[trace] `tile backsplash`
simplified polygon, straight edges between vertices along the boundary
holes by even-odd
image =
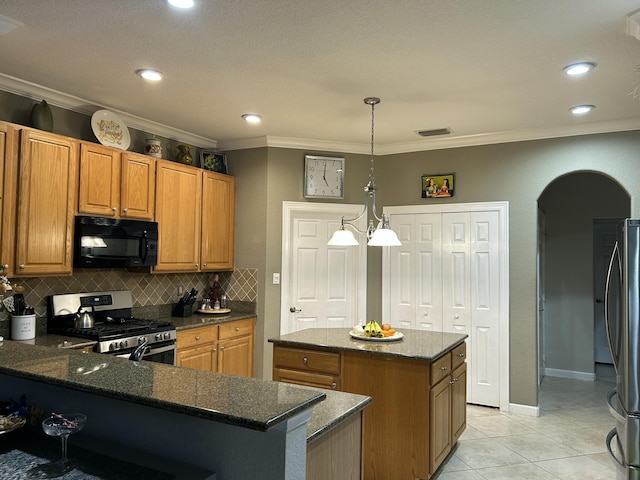
[[[152,274],[125,270],[87,270],[76,270],[72,277],[42,277],[23,279],[11,279],[11,284],[25,286],[24,297],[27,304],[34,306],[40,324],[44,321],[46,330],[46,296],[57,294],[95,291],[130,290],[132,294],[134,307],[140,307],[170,304],[175,303],[179,297],[178,290],[180,286],[187,291],[194,287],[198,292],[198,301],[211,285],[213,274],[209,273]],[[257,302],[257,269],[241,268],[231,272],[219,272],[219,281],[229,300],[236,302]],[[8,317],[7,311],[0,312],[0,336],[7,329]],[[13,294],[11,292],[5,292],[5,296]]]

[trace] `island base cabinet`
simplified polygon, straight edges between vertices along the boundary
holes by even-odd
[[[331,430],[317,439],[308,444],[306,464],[306,480],[327,480],[331,479],[350,480],[362,480],[362,444],[363,438],[362,411]]]
[[[374,400],[364,413],[363,476],[364,480],[379,480],[396,479],[401,480],[428,479],[429,472],[429,370],[427,361],[358,353],[344,352],[343,357],[342,381],[343,391],[370,396]],[[406,455],[409,450],[412,454]]]

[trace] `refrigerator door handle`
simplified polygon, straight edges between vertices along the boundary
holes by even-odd
[[[607,434],[606,441],[606,446],[609,454],[616,463],[625,469],[627,466],[624,457],[623,450],[618,437],[616,427]],[[611,447],[611,442],[614,436],[616,438],[617,444],[617,448],[621,455],[623,459],[619,459],[614,453]]]
[[[614,395],[617,399],[617,389],[613,388],[607,395],[607,402],[609,410],[612,415],[618,422],[623,423],[626,421],[625,414],[618,409],[613,403],[613,399]],[[618,399],[616,403],[620,404]]]
[[[617,260],[619,270],[621,267],[620,263],[618,242],[616,242],[613,249],[607,273],[605,288],[604,308],[607,339],[616,373],[618,370],[618,364],[619,360],[616,354],[617,353],[613,343],[612,333],[612,329],[610,324],[612,320],[609,314],[610,292],[610,287],[612,279],[612,271],[614,263]]]

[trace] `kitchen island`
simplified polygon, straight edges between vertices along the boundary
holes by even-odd
[[[331,329],[317,328],[291,333],[269,339],[274,345],[273,380],[319,387],[369,396],[374,400],[364,414],[363,479],[368,480],[410,480],[430,478],[448,455],[466,425],[466,335],[418,330],[402,330],[403,338],[386,341],[375,341],[353,337],[348,329],[341,328]]]
[[[135,362],[125,359],[67,348],[33,345],[6,340],[0,344],[0,390],[13,399],[24,393],[30,401],[42,407],[46,411],[81,411],[89,416],[86,428],[70,440],[87,445],[116,445],[121,460],[135,462],[138,455],[149,459],[159,471],[166,462],[177,462],[216,473],[216,480],[257,478],[278,480],[306,478],[307,447],[327,438],[344,423],[359,418],[370,400],[367,396],[340,394],[334,396],[317,389],[303,388],[279,383],[142,361]],[[127,457],[127,452],[135,452],[135,456]]]

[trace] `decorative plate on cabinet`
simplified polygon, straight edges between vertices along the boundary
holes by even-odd
[[[129,148],[131,140],[129,130],[122,120],[115,114],[107,110],[98,110],[92,115],[91,122],[92,129],[96,137],[100,143],[106,146],[117,148],[124,150]]]

